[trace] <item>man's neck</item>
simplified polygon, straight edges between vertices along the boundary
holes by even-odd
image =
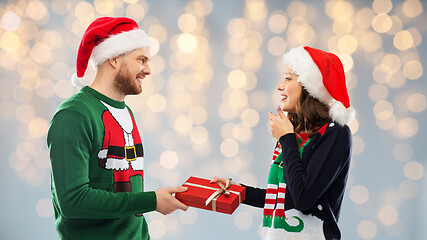
[[[123,94],[116,90],[111,79],[109,79],[98,72],[93,82],[89,87],[90,87],[108,97],[114,100],[119,101],[124,101],[126,95]]]

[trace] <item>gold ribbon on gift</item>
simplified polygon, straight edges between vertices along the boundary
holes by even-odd
[[[212,210],[215,211],[216,211],[216,200],[223,194],[229,195],[231,193],[238,195],[239,199],[239,205],[241,202],[241,197],[239,192],[234,191],[227,189],[233,184],[235,184],[230,180],[232,179],[227,179],[226,186],[225,186],[220,182],[216,182],[220,188],[221,189],[206,186],[192,183],[185,182],[184,185],[195,186],[193,187],[198,187],[211,190],[216,190],[205,202],[205,206],[207,206],[212,200]]]

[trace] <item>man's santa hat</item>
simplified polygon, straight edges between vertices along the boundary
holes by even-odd
[[[85,74],[87,69],[89,60],[93,65],[95,69],[108,59],[114,57],[124,54],[126,54],[136,49],[144,47],[150,48],[151,44],[148,36],[138,25],[134,20],[124,17],[119,17],[115,18],[111,17],[101,17],[92,22],[87,29],[84,34],[79,47],[77,58],[77,73],[72,75],[72,81],[74,86],[82,87],[90,84],[94,80]]]
[[[294,73],[298,75],[298,80],[311,96],[312,96],[330,107],[329,114],[332,120],[342,125],[350,123],[355,118],[355,110],[351,107],[346,85],[345,75],[342,63],[338,57],[334,54],[317,49],[305,46],[306,47],[298,47],[291,50],[283,55],[283,62],[292,69]]]

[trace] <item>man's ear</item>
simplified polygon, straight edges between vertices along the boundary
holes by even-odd
[[[116,69],[118,66],[119,65],[118,60],[119,57],[112,57],[114,58],[109,58],[108,61],[113,68]]]

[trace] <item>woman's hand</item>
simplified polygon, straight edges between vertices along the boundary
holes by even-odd
[[[272,135],[275,139],[279,140],[281,136],[282,136],[289,133],[294,133],[294,128],[292,124],[289,119],[285,116],[279,106],[277,109],[278,116],[277,116],[270,111],[268,114],[270,122],[270,130],[272,134]]]
[[[219,182],[226,183],[227,181],[227,179],[215,176],[213,180],[211,180],[211,183]],[[235,183],[232,181],[230,182],[235,185],[242,186],[239,184]]]

